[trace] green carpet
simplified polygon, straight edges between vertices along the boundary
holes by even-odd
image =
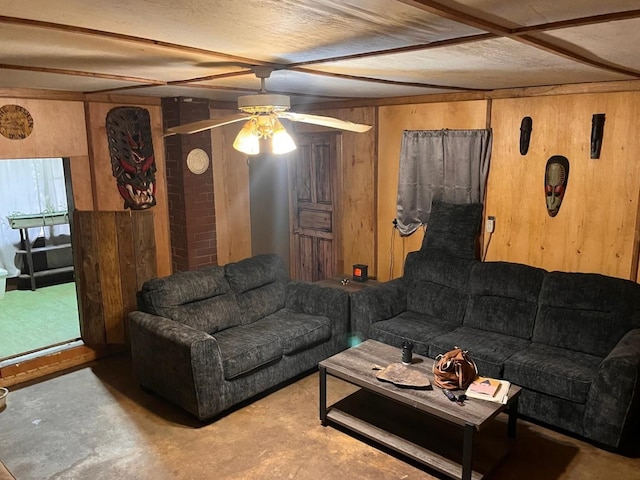
[[[80,337],[78,310],[75,283],[71,282],[63,284],[39,288],[35,291],[25,290],[13,290],[5,293],[4,299],[0,300],[0,359],[43,348],[52,345],[76,339]]]

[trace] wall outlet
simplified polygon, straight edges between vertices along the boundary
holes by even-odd
[[[493,233],[495,229],[495,216],[489,216],[487,217],[486,226],[486,232],[489,233]]]

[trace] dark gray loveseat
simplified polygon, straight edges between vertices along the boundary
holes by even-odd
[[[621,447],[637,422],[640,405],[640,285],[630,281],[594,274],[553,272],[518,264],[502,262],[481,262],[473,259],[457,257],[437,249],[409,253],[403,277],[351,294],[351,327],[363,338],[371,338],[399,347],[404,340],[413,341],[416,352],[432,358],[456,346],[469,350],[482,375],[506,379],[523,387],[519,410],[525,416],[566,430],[610,447]]]
[[[146,282],[140,292],[145,311],[130,312],[129,319],[131,349],[134,371],[141,385],[180,406],[202,420],[210,418],[236,404],[317,366],[318,362],[345,348],[349,313],[349,295],[341,290],[289,280],[281,258],[275,255],[260,255],[236,263],[179,273]]]

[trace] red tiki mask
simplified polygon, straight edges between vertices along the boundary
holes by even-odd
[[[130,208],[136,210],[150,208],[156,204],[155,195],[155,176],[156,168],[152,142],[149,112],[145,109],[137,107],[119,107],[111,110],[107,113],[106,125],[113,175],[116,179],[118,191],[124,200],[124,208]]]
[[[548,159],[545,172],[545,189],[546,205],[549,216],[555,217],[560,209],[566,189],[569,175],[569,162],[567,158],[563,156],[555,155]]]

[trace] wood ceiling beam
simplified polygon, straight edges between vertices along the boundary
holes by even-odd
[[[0,70],[4,69],[26,71],[45,73],[79,76],[104,79],[141,83],[148,84],[144,86],[161,85],[166,85],[167,82],[160,80],[150,79],[138,77],[99,73],[76,70],[42,67],[6,64],[0,64]]]
[[[365,58],[369,57],[404,53],[452,46],[497,38],[497,35],[490,33],[482,33],[484,34],[473,35],[437,41],[426,43],[393,48],[332,57],[328,57],[320,59],[292,63],[286,65],[287,69],[298,67],[348,60]]]
[[[640,17],[640,9],[632,10],[584,17],[565,20],[515,28],[511,29],[511,33],[515,35],[520,35],[528,33],[542,32],[561,29],[585,26],[598,24],[632,19]]]
[[[403,3],[441,17],[504,37],[570,60],[589,66],[633,77],[640,78],[640,72],[597,59],[587,57],[539,38],[523,33],[516,34],[510,28],[472,15],[432,0],[397,0]]]
[[[410,82],[399,81],[376,78],[358,76],[343,74],[321,71],[299,67],[288,69],[298,72],[343,79],[361,81],[374,83],[394,85],[415,87],[465,91],[483,91],[485,90],[462,87],[439,85],[426,83]]]
[[[565,58],[590,66],[634,77],[640,78],[640,72],[596,59],[585,57],[577,53],[528,34],[606,22],[630,19],[640,17],[640,9],[585,17],[529,26],[510,28],[455,9],[431,0],[397,0],[447,19],[486,31],[485,33],[422,44],[327,58],[282,65],[204,49],[128,35],[81,27],[0,15],[0,23],[52,29],[72,33],[95,36],[133,43],[156,46],[185,52],[223,58],[227,61],[239,64],[272,66],[274,70],[289,69],[317,75],[386,84],[465,91],[484,91],[479,89],[469,89],[462,87],[386,80],[377,78],[353,76],[300,68],[304,66],[331,62],[438,48],[468,43],[502,37],[511,39]],[[17,65],[0,64],[0,68],[90,77],[134,82],[144,84],[104,90],[99,92],[108,92],[137,89],[158,85],[181,85],[199,88],[224,89],[226,88],[195,84],[200,82],[251,74],[252,70],[245,70],[189,79],[168,82],[144,78],[40,67],[29,67]],[[249,91],[249,89],[229,87],[236,91]]]
[[[180,86],[188,88],[229,91],[252,94],[257,94],[257,89],[253,88],[222,86],[199,84],[188,84],[182,81],[173,83],[169,82],[163,85],[168,86]],[[125,91],[137,90],[145,88],[157,86],[149,84],[147,85],[136,85],[92,91],[83,92],[84,95],[99,95]],[[269,93],[277,94],[300,97],[317,98],[325,98],[331,100],[346,98],[343,96],[337,96],[303,93],[279,91],[275,90],[269,90]]]
[[[249,69],[235,72],[230,72],[219,74],[215,74],[207,76],[199,77],[188,79],[172,81],[167,82],[167,84],[172,85],[180,85],[213,80],[225,78],[229,78],[239,76],[243,76],[249,74],[254,74],[253,70]]]

